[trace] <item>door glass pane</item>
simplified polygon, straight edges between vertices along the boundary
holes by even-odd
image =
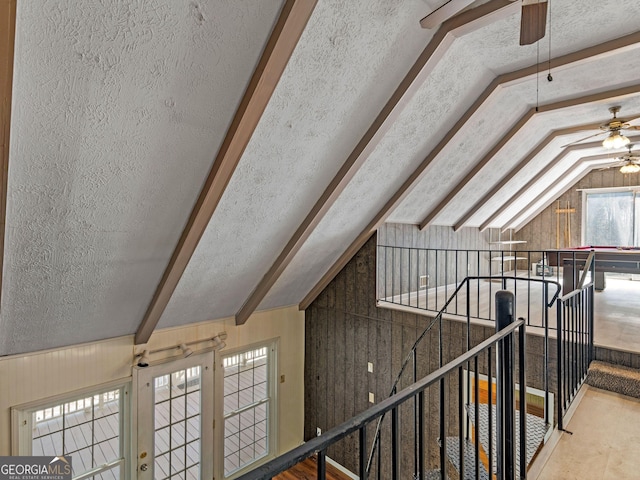
[[[155,452],[155,479],[183,479],[188,478],[195,480],[200,479],[200,427],[201,415],[200,366],[183,370],[178,370],[168,375],[164,375],[154,378],[155,395],[154,422]]]

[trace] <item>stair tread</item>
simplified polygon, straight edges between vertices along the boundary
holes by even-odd
[[[464,480],[473,480],[476,478],[475,471],[475,445],[469,439],[463,439],[464,447],[464,465],[465,465],[463,477]],[[446,452],[449,459],[458,472],[460,471],[459,452],[459,437],[446,437]],[[489,474],[481,461],[479,463],[479,480],[489,480],[490,478]]]
[[[426,472],[425,475],[425,480],[441,480],[441,472],[438,468],[437,470],[431,470]]]
[[[640,398],[640,370],[635,369],[627,366],[611,364],[600,361],[593,361],[590,365],[586,379],[586,383],[591,386],[635,398]]]
[[[527,437],[527,464],[528,466],[543,441],[549,427],[542,418],[531,414],[527,413],[526,433]],[[479,432],[481,443],[485,452],[489,452],[488,428],[489,422],[489,409],[487,404],[478,404],[478,409],[480,424],[479,429],[475,420],[475,404],[472,403],[467,406],[467,410],[470,420]],[[520,435],[519,427],[520,423],[520,411],[516,410],[515,420],[516,438],[516,469],[519,469],[520,453],[519,449]],[[495,438],[496,426],[496,406],[492,404],[492,427],[494,435],[494,441],[492,445],[493,464],[493,469],[495,472],[495,463],[497,459],[496,452]]]

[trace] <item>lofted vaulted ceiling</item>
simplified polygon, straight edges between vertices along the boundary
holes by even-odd
[[[472,2],[466,10],[431,30],[421,28],[419,20],[445,2],[438,0],[371,0],[363,3],[334,0],[203,0],[51,1],[0,0],[3,30],[0,46],[2,161],[7,175],[0,334],[0,356],[130,334],[143,344],[155,329],[233,316],[242,324],[253,311],[295,304],[305,307],[383,221],[479,228],[519,228],[591,169],[600,168],[615,157],[594,139],[564,146],[598,131],[598,125],[609,120],[608,107],[621,104],[620,118],[640,118],[640,3],[635,0],[550,0],[546,36],[537,45],[519,46],[520,1],[496,0]]]

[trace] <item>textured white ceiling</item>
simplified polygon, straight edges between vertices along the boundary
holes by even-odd
[[[161,277],[280,8],[280,0],[223,1],[182,3],[170,0],[149,2],[77,2],[60,0],[45,2],[18,1],[6,241],[0,331],[0,355],[87,341],[135,332]]]
[[[379,0],[363,3],[335,0],[319,2],[264,115],[205,233],[160,322],[160,326],[176,325],[235,314],[317,200],[425,45],[433,32],[421,30],[415,19],[425,10],[421,1]]]
[[[0,328],[0,355],[39,349],[132,333],[137,329],[181,233],[283,2],[279,0],[169,2],[53,0],[45,3],[18,0],[6,240]],[[164,327],[235,315],[277,257],[433,35],[419,27],[418,20],[443,2],[432,0],[372,0],[367,2],[319,1],[278,86],[159,324]],[[554,82],[545,81],[548,50],[555,57],[637,31],[640,6],[638,0],[552,1],[550,34],[537,46],[519,47],[517,13],[460,36],[452,42],[393,124],[260,305],[260,309],[298,303],[392,197],[496,76],[543,61],[541,77],[514,82],[496,91],[442,149],[388,221],[419,223],[538,100],[540,105],[640,83],[640,50],[636,48],[552,71]],[[435,220],[436,224],[451,225],[554,129],[607,121],[609,105],[622,104],[622,115],[640,115],[640,95],[631,95],[537,115],[504,146],[465,188],[460,189]],[[585,137],[587,133],[561,136],[546,147],[468,221],[478,227],[562,151],[561,145]],[[598,154],[598,148],[572,153],[494,222],[497,227],[523,210],[551,180],[570,172],[565,182],[591,167],[580,163],[581,156]],[[530,206],[531,213],[553,197]]]

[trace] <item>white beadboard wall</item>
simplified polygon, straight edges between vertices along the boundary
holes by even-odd
[[[130,379],[134,352],[133,335],[81,345],[0,358],[0,456],[11,455],[11,407],[31,402],[120,379]],[[304,401],[304,314],[296,306],[255,313],[243,326],[236,326],[233,318],[223,319],[156,331],[145,348],[152,350],[212,337],[225,330],[228,335],[224,352],[273,338],[279,338],[278,367],[278,378],[284,374],[287,381],[278,384],[279,392],[278,427],[279,451],[284,452],[303,442]],[[212,346],[210,341],[191,346],[195,350]],[[151,356],[151,361],[156,360],[160,355]]]

